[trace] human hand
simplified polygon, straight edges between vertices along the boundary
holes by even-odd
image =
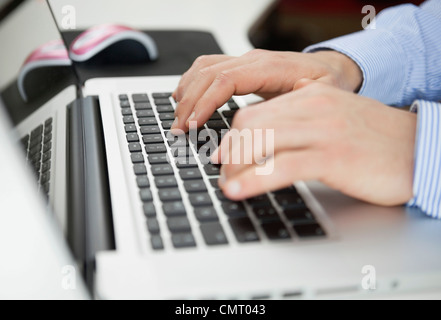
[[[241,95],[254,93],[267,97],[272,97],[292,91],[298,80],[304,78],[321,81],[349,91],[354,91],[360,86],[362,79],[361,69],[350,58],[336,51],[320,51],[313,53],[279,52],[260,50],[253,50],[240,57],[233,57],[222,55],[211,55],[199,57],[188,71],[183,75],[177,88],[173,94],[173,98],[179,103],[175,113],[175,121],[172,127],[172,131],[176,129],[187,131],[189,121],[196,121],[198,126],[202,126],[209,118],[217,108],[221,106],[230,99],[232,95]]]
[[[253,107],[241,109],[234,118],[232,128],[239,130],[270,129],[274,130],[274,145],[261,154],[268,157],[273,170],[271,174],[265,175],[256,174],[256,168],[263,166],[255,164],[264,159],[260,156],[262,150],[253,149],[253,142],[242,146],[237,138],[228,145],[230,133],[226,134],[219,147],[211,157],[212,162],[223,163],[219,183],[226,196],[234,200],[240,200],[266,192],[288,186],[299,180],[317,180],[352,197],[380,205],[396,205],[405,203],[412,198],[415,135],[416,131],[416,115],[384,105],[377,101],[356,95],[316,81],[302,80],[298,83],[298,90],[262,103]],[[231,160],[232,155],[252,155],[253,158],[234,165]]]

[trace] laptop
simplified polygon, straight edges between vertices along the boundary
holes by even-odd
[[[34,96],[25,103],[15,83],[22,66],[11,61],[23,61],[33,49],[49,41],[62,39],[46,3],[27,0],[0,23],[0,40],[3,45],[0,57],[3,72],[0,79],[1,99],[12,121],[17,142],[27,163],[24,167],[33,172],[35,180],[32,195],[45,203],[46,215],[40,212],[41,206],[35,206],[39,219],[55,221],[53,232],[65,246],[52,252],[64,251],[64,259],[73,258],[80,283],[82,278],[91,297],[101,299],[278,299],[380,297],[393,293],[425,292],[441,289],[441,258],[438,254],[441,244],[440,221],[430,219],[420,212],[399,207],[387,208],[369,205],[344,196],[317,183],[296,182],[292,186],[239,202],[232,202],[223,195],[217,184],[219,168],[205,161],[215,139],[186,138],[178,144],[169,133],[176,105],[171,96],[180,79],[179,75],[92,78],[82,83],[78,76],[82,66],[69,61],[55,67],[55,73],[26,87]],[[223,129],[228,129],[236,111],[246,106],[251,97],[233,97],[216,112],[205,126],[211,138]],[[52,9],[57,21],[61,21],[60,1],[55,1]],[[78,16],[87,7],[76,7]]]

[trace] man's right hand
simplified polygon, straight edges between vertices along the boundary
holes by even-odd
[[[296,89],[300,79],[317,80],[350,91],[356,91],[362,81],[362,73],[357,64],[348,57],[336,51],[320,51],[312,53],[280,52],[261,50],[253,50],[240,57],[233,57],[222,55],[211,55],[199,57],[188,71],[183,75],[177,88],[173,94],[173,98],[178,102],[178,107],[175,112],[175,121],[171,129],[188,130],[189,121],[196,121],[198,126],[202,126],[210,117],[214,111],[225,103],[234,95],[242,95],[254,93],[267,98],[283,94]]]

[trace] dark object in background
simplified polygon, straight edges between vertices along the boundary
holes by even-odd
[[[256,48],[284,51],[301,51],[307,46],[343,35],[361,30],[363,29],[361,23],[366,14],[362,14],[362,8],[366,5],[374,6],[376,14],[388,7],[405,3],[421,4],[423,0],[411,1],[397,1],[375,0],[364,1],[358,0],[339,0],[335,1],[317,0],[281,0],[274,9],[262,23],[261,25],[255,27],[249,36],[252,43]]]

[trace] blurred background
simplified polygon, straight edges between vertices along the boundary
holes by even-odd
[[[383,9],[388,7],[405,3],[421,4],[424,1],[407,1],[373,0],[366,1],[356,0],[337,0],[333,1],[323,0],[280,0],[274,8],[265,19],[250,32],[250,39],[253,45],[257,48],[276,50],[285,50],[300,51],[309,45],[322,41],[353,32],[358,31],[362,29],[361,22],[366,15],[360,11],[366,5],[370,5],[374,6],[377,14]]]

